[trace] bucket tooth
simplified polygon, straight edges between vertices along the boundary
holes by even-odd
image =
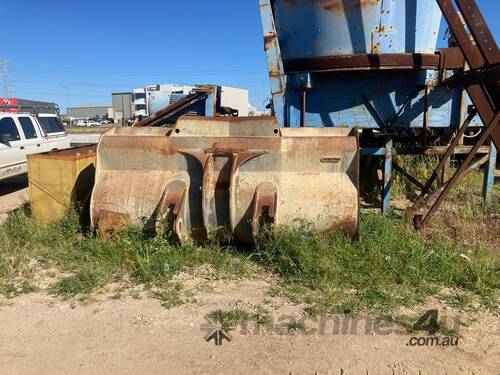
[[[206,230],[210,237],[220,238],[226,235],[229,228],[229,188],[234,159],[232,153],[219,153],[209,153],[205,163],[203,178],[203,199],[202,207],[204,223]]]
[[[190,242],[190,238],[189,233],[185,233],[184,219],[186,215],[187,208],[184,203],[188,189],[185,182],[177,180],[169,183],[163,195],[156,218],[156,233],[161,236],[166,236],[169,230],[173,232],[181,243],[186,243]]]
[[[255,191],[253,212],[252,217],[252,236],[255,243],[263,230],[272,230],[276,221],[277,208],[278,194],[278,190],[275,184],[266,182],[259,185]]]

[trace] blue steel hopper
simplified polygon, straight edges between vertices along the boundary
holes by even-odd
[[[271,87],[273,112],[281,127],[336,127],[361,129],[362,154],[369,157],[381,156],[385,159],[382,204],[384,212],[389,212],[392,160],[394,152],[413,154],[443,154],[443,150],[432,146],[445,146],[468,115],[470,100],[462,88],[445,87],[441,83],[455,71],[465,68],[465,60],[459,48],[453,47],[436,52],[442,13],[437,0],[260,0],[260,6]],[[484,197],[490,194],[492,186],[490,172],[484,177],[488,182]],[[496,150],[491,146],[490,170],[496,159]],[[484,126],[477,115],[470,123],[477,126]],[[468,153],[468,148],[457,148],[456,153]],[[490,148],[484,148],[482,152],[489,153]]]

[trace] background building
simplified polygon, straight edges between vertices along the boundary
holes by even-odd
[[[114,118],[113,112],[113,108],[108,105],[89,105],[87,106],[81,106],[69,107],[67,110],[66,116],[73,119],[93,119]]]
[[[168,84],[159,84],[155,85],[149,85],[143,88],[137,88],[133,90],[133,98],[134,118],[146,117],[159,111],[167,106],[172,104],[182,99],[191,93],[195,88],[195,86]],[[248,90],[223,86],[218,86],[218,107],[224,107],[233,109],[238,111],[239,116],[249,116],[249,97]],[[204,115],[204,107],[197,108],[196,106],[191,109],[191,114]],[[199,103],[198,106],[203,105],[203,103]]]
[[[248,90],[236,88],[225,86],[221,86],[219,94],[220,96],[220,106],[234,109],[238,111],[238,117],[245,117],[249,116],[249,95]]]
[[[146,88],[137,88],[133,90],[133,99],[134,117],[140,117],[140,116],[144,117],[148,115],[147,107],[146,102]]]
[[[136,118],[141,116],[145,117],[157,112],[165,107],[166,105],[171,104],[189,94],[194,88],[194,86],[183,86],[171,84],[158,84],[156,85],[148,85],[143,88],[135,88],[133,91],[133,99],[134,115]]]
[[[133,92],[124,92],[122,93],[112,93],[112,104],[114,116],[114,123],[124,123],[130,119],[134,118],[134,111]]]
[[[146,100],[147,114],[150,115],[155,113],[161,110],[167,106],[172,104],[190,94],[195,87],[193,86],[184,86],[172,84],[161,84],[156,85],[149,85],[145,87],[146,93]]]

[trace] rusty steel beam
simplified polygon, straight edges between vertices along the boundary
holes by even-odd
[[[431,155],[444,155],[448,150],[450,146],[428,146],[426,147],[396,147],[393,151],[395,155],[416,155],[414,154],[430,156]],[[468,154],[472,150],[473,146],[465,146],[457,145],[453,151],[454,154]],[[485,154],[489,153],[489,146],[484,146],[478,149],[478,154]]]
[[[436,54],[397,53],[399,54],[373,54],[355,55],[333,56],[312,58],[300,59],[285,61],[285,71],[287,74],[295,72],[327,71],[344,70],[374,70],[378,69],[383,70],[414,69],[430,69],[435,70],[439,69],[440,63],[440,56]]]
[[[477,46],[480,50],[484,58],[489,65],[492,65],[500,62],[500,56],[496,42],[475,2],[470,0],[455,0],[462,16],[466,22]]]
[[[465,177],[473,171],[479,168],[483,165],[488,162],[489,155],[484,155],[479,159],[472,164],[467,168],[466,168],[461,177],[461,179]],[[431,201],[440,195],[448,185],[449,181],[443,183],[440,187],[433,192],[427,196],[424,203]],[[418,223],[422,221],[423,215],[416,215],[413,217],[415,226],[418,230]]]
[[[453,4],[452,0],[436,0],[441,9],[442,13],[448,24],[458,45],[471,68],[478,68],[484,66],[485,60],[481,54],[478,51],[472,40],[470,38],[458,13]]]
[[[465,59],[459,47],[450,47],[446,48],[440,48],[440,70],[454,70],[463,69],[465,65]]]
[[[459,72],[447,79],[442,82],[443,86],[447,88],[462,87],[468,87],[473,85],[486,84],[497,84],[500,77],[500,63],[496,63],[496,64],[482,68]]]
[[[449,80],[465,87],[475,107],[475,111],[470,114],[452,141],[447,151],[425,186],[410,212],[416,212],[431,198],[437,197],[432,206],[425,215],[414,215],[414,223],[416,228],[421,230],[443,202],[449,192],[462,177],[479,163],[472,163],[477,154],[490,137],[496,146],[500,145],[500,92],[499,87],[500,75],[496,67],[500,60],[500,56],[497,45],[474,0],[454,0],[463,17],[464,24],[452,0],[436,0],[455,38],[456,42],[469,66],[470,70]],[[429,191],[450,158],[477,111],[485,126],[480,137],[452,178],[433,194],[428,195]],[[492,157],[490,155],[486,155],[483,159]],[[492,145],[490,152],[494,149]]]
[[[474,0],[455,0],[473,37],[473,41],[467,31],[459,14],[453,4],[453,0],[436,0],[454,36],[456,41],[471,69],[479,69],[484,68],[490,64],[496,64],[499,60],[499,51],[483,18]],[[467,91],[481,118],[484,124],[489,124],[495,116],[498,110],[500,98],[499,95],[498,84],[486,86],[483,84],[479,84],[468,87]],[[498,149],[500,145],[500,127],[495,127],[491,132],[491,137]]]
[[[426,194],[430,191],[433,184],[438,177],[440,172],[446,165],[446,164],[453,154],[458,143],[461,138],[465,133],[471,122],[478,112],[472,111],[468,116],[464,123],[461,127],[444,155],[441,159],[439,164],[423,188],[417,200],[414,204],[411,210],[419,209],[426,196]]]

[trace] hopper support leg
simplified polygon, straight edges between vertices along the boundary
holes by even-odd
[[[388,138],[386,142],[385,148],[384,165],[383,182],[382,199],[382,213],[385,215],[389,215],[391,210],[390,205],[392,189],[392,162],[393,142],[392,138]]]
[[[483,198],[485,207],[488,207],[491,203],[491,199],[492,191],[494,186],[495,178],[495,174],[497,158],[497,150],[494,144],[492,142],[490,153],[489,160],[487,164],[484,177],[483,192]]]

